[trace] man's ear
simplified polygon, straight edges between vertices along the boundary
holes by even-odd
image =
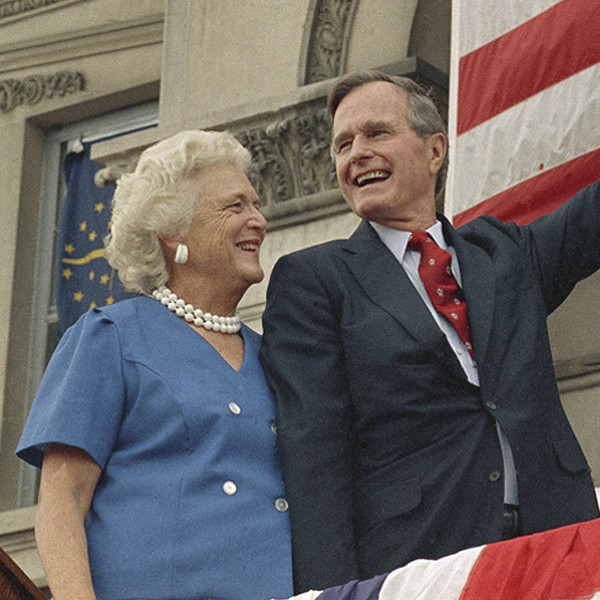
[[[447,150],[448,145],[446,136],[443,133],[439,132],[431,135],[428,140],[428,144],[431,152],[431,161],[430,163],[433,174],[437,174],[442,166]]]

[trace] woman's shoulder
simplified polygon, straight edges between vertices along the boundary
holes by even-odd
[[[96,315],[96,319],[104,317],[116,322],[128,319],[141,312],[146,312],[156,301],[146,296],[140,296],[135,297],[119,301],[112,304],[94,308],[89,311],[92,315]]]
[[[154,318],[152,308],[155,301],[149,298],[141,296],[120,301],[115,304],[92,308],[79,317],[77,321],[67,329],[61,339],[60,346],[70,345],[77,340],[84,343],[97,344],[104,344],[115,336],[127,338],[130,329],[139,329],[140,323]]]

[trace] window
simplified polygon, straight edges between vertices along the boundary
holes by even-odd
[[[158,120],[158,107],[156,101],[71,125],[48,133],[45,144],[44,157],[44,177],[39,217],[40,221],[35,284],[31,325],[31,351],[28,370],[29,378],[25,414],[29,410],[45,368],[56,344],[58,335],[57,280],[59,273],[59,250],[58,246],[61,212],[66,192],[66,184],[63,167],[66,155],[83,142],[95,142],[156,125]],[[4,506],[7,498],[13,497],[12,508],[34,505],[36,501],[39,474],[37,470],[23,463],[20,467],[20,480],[13,491],[3,490]]]

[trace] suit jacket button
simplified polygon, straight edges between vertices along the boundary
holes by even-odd
[[[487,408],[488,408],[491,410],[495,410],[497,409],[497,405],[495,402],[491,401],[487,401],[486,404]]]
[[[501,475],[501,472],[497,470],[490,472],[489,477],[488,475],[489,481],[494,482],[500,479]]]

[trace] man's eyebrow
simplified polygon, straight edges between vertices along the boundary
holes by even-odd
[[[388,121],[384,120],[368,120],[358,127],[361,132],[370,132],[379,129],[383,129],[388,130],[392,128],[392,123]],[[335,147],[344,141],[351,138],[353,134],[348,131],[343,131],[334,136],[332,143],[334,147]]]
[[[335,147],[344,141],[351,138],[352,134],[349,132],[341,132],[337,134],[334,137],[332,141],[332,145]]]
[[[389,129],[393,126],[389,121],[383,120],[369,120],[362,125],[361,130],[372,131],[378,129]]]

